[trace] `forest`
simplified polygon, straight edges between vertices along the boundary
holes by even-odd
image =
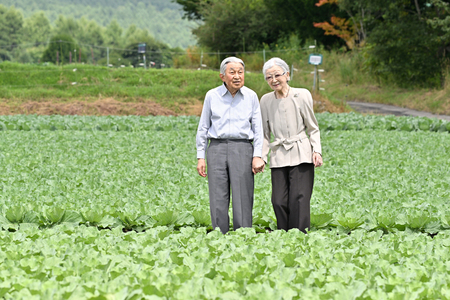
[[[230,0],[176,0],[184,9],[186,19],[203,21],[201,25],[193,30],[200,44],[216,51],[255,51],[265,47],[271,49],[278,47],[292,48],[294,44],[311,45],[315,42],[325,50],[337,49],[362,53],[364,60],[364,68],[383,80],[394,82],[402,86],[443,87],[449,63],[450,39],[450,9],[448,0],[259,0],[234,1]]]
[[[371,74],[378,83],[388,82],[401,87],[444,88],[449,67],[450,35],[450,0],[393,0],[388,2],[380,0],[206,0],[98,1],[94,2],[69,0],[60,1],[2,0],[0,6],[0,59],[21,62],[41,62],[64,63],[73,61],[116,65],[131,65],[138,66],[144,62],[144,55],[138,54],[138,44],[146,43],[147,47],[146,63],[151,65],[185,67],[182,62],[190,59],[189,54],[195,52],[197,56],[211,55],[219,60],[226,55],[245,55],[264,50],[279,50],[288,51],[316,45],[315,52],[336,51],[342,53],[353,53],[360,69]]]
[[[171,47],[180,47],[185,48],[190,45],[195,44],[195,39],[190,30],[195,27],[197,23],[187,20],[183,20],[181,17],[183,13],[178,4],[169,0],[152,0],[148,1],[136,0],[98,0],[94,1],[80,0],[0,0],[1,4],[8,8],[13,6],[22,13],[24,18],[29,18],[37,12],[42,11],[52,25],[59,19],[60,15],[77,20],[83,18],[89,21],[94,21],[100,26],[107,27],[114,19],[122,28],[126,29],[134,24],[137,28],[146,29],[156,39],[165,43]]]
[[[47,16],[44,10],[38,10],[28,17],[24,16],[21,10],[13,6],[7,7],[0,3],[0,61],[11,61],[23,63],[45,63],[62,64],[74,62],[116,66],[139,66],[143,64],[151,66],[165,66],[169,67],[172,61],[171,53],[183,52],[182,46],[171,47],[169,43],[156,38],[150,30],[131,23],[126,29],[114,17],[104,26],[86,16],[79,18],[59,14],[53,22]],[[174,24],[186,22],[181,19],[181,12],[177,12],[177,21],[171,22]],[[138,53],[138,44],[145,44],[145,53]],[[163,9],[166,13],[170,12],[169,7],[160,5],[157,9]],[[161,27],[170,21],[166,19],[160,23]],[[147,11],[145,7],[139,7],[141,12]],[[143,6],[143,2],[137,2],[136,6]],[[148,3],[148,8],[156,9]],[[187,46],[192,42],[185,41]],[[33,8],[37,5],[29,3]],[[188,31],[183,36],[189,36]],[[175,25],[172,30],[177,30]],[[23,0],[24,5],[28,4]],[[173,37],[173,34],[167,34]]]

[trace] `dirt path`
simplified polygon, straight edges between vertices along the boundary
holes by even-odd
[[[450,121],[450,116],[446,115],[438,115],[427,112],[418,111],[406,108],[399,107],[391,105],[382,104],[374,103],[368,103],[348,101],[347,104],[356,111],[361,113],[376,114],[386,115],[407,116],[416,116],[432,118],[436,118],[448,121]]]

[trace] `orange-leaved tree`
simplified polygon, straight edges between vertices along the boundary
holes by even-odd
[[[341,17],[332,16],[330,20],[331,24],[327,21],[323,22],[314,22],[313,24],[315,27],[323,29],[325,31],[325,35],[334,35],[339,37],[344,40],[346,44],[349,49],[353,49],[357,45],[361,45],[365,38],[365,34],[364,27],[362,22],[356,22],[355,17],[347,9],[346,11],[350,18],[350,19],[341,18]],[[339,0],[319,0],[315,5],[319,7],[325,4],[334,4],[339,5]]]

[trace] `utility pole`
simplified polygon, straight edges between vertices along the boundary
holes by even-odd
[[[310,72],[314,74],[313,89],[312,87],[313,93],[317,93],[320,90],[319,85],[319,72],[323,72],[325,70],[318,70],[318,65],[322,64],[323,58],[324,57],[320,54],[316,54],[312,53],[309,55],[309,59],[308,63],[314,65],[314,72]],[[315,49],[316,47],[316,40],[314,45],[309,46],[310,49]]]

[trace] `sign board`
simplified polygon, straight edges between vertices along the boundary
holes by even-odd
[[[309,57],[309,59],[308,63],[314,65],[318,65],[322,64],[323,58],[324,57],[320,54],[310,54]]]
[[[144,43],[140,44],[138,44],[138,53],[145,53],[146,44]]]

